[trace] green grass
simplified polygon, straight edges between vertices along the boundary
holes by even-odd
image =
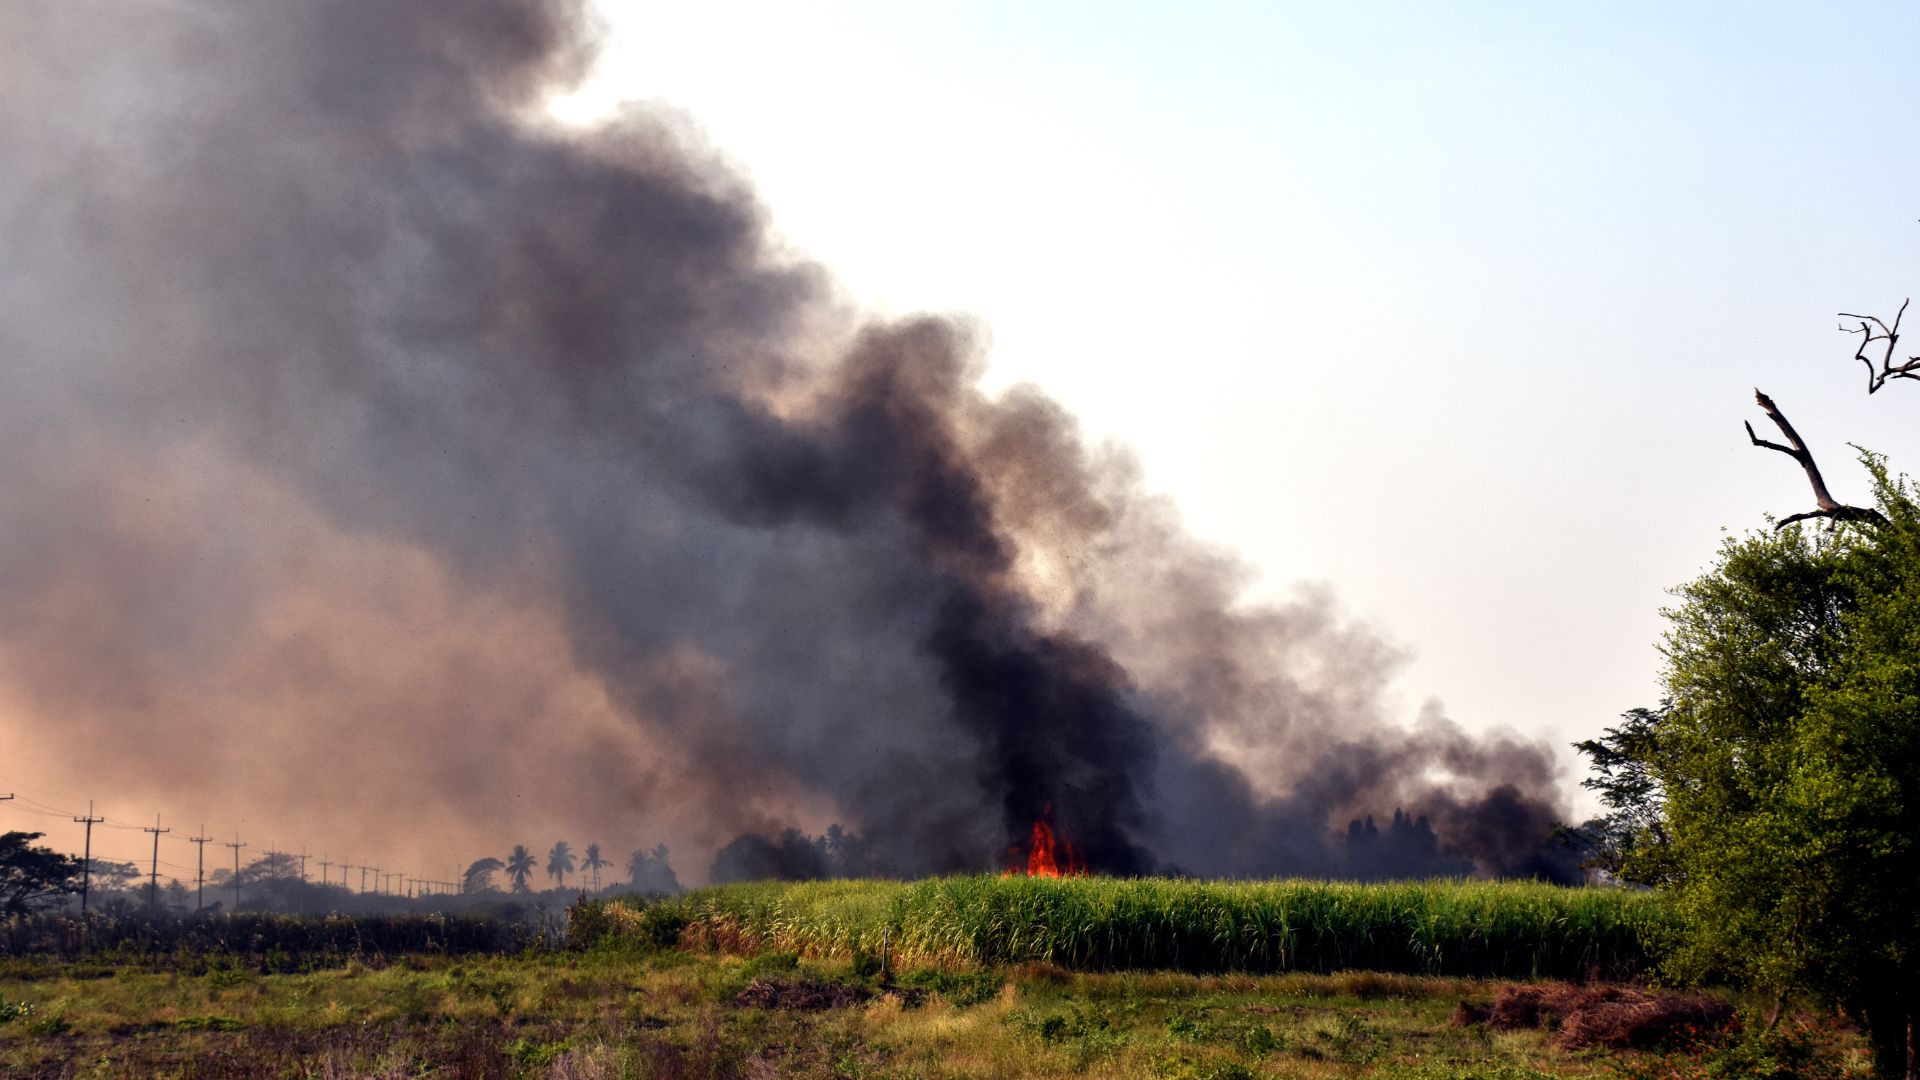
[[[1256,882],[973,876],[905,882],[863,881],[746,884],[717,887],[637,910],[613,903],[579,915],[575,943],[624,940],[733,953],[779,950],[817,958],[881,957],[900,967],[957,967],[1041,961],[1083,971],[1152,970],[1203,972],[1373,971],[1477,977],[1625,978],[1640,973],[1668,924],[1665,910],[1653,894],[1511,882],[1334,883],[1304,881]]]
[[[83,917],[59,914],[18,915],[0,918],[0,960],[27,958],[89,959],[114,964],[157,964],[199,967],[246,958],[281,971],[304,966],[337,966],[350,958],[430,954],[449,955],[500,955],[546,947],[554,937],[539,922],[474,913],[377,915],[293,915],[247,912],[204,916],[187,913],[138,911],[122,915],[94,914]]]
[[[32,979],[0,979],[0,998],[26,1007],[17,1019],[0,1024],[0,1075],[201,1077],[440,1076],[557,1077],[1111,1077],[1123,1080],[1243,1080],[1254,1077],[1410,1077],[1475,1075],[1497,1080],[1592,1075],[1595,1062],[1556,1051],[1541,1031],[1497,1035],[1449,1026],[1447,1017],[1461,996],[1490,994],[1494,988],[1474,981],[1356,974],[1260,976],[1069,972],[1044,965],[906,980],[891,993],[844,962],[799,960],[778,953],[752,957],[601,953],[488,958],[426,957],[410,963],[286,974],[253,974],[238,982],[180,972],[130,971],[103,978],[47,971]],[[865,1004],[817,1012],[741,1007],[734,996],[755,977],[852,982],[876,992]]]
[[[11,1077],[393,1077],[489,1077],[564,1080],[735,1078],[1111,1078],[1117,1080],[1530,1080],[1578,1076],[1681,1080],[1750,1076],[1829,1080],[1861,1075],[1859,1038],[1848,1031],[1783,1024],[1783,1038],[1646,1053],[1561,1050],[1544,1030],[1496,1031],[1449,1022],[1460,1000],[1487,1003],[1502,987],[1493,981],[1366,972],[1202,975],[1172,972],[1074,972],[1042,963],[955,973],[924,969],[889,986],[845,961],[808,960],[774,952],[751,957],[603,951],[469,958],[431,956],[375,967],[355,962],[334,970],[224,978],[174,971],[42,970],[31,977],[0,977],[0,999],[12,1007],[0,1024],[0,1075]],[[845,1007],[808,1011],[750,1007],[736,997],[754,979],[829,981],[861,987],[873,996]]]

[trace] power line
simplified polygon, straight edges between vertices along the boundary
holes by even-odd
[[[159,825],[162,815],[156,813],[154,826],[143,826],[97,811],[97,801],[88,799],[86,813],[80,814],[22,793],[22,790],[48,792],[30,787],[22,789],[0,794],[0,803],[19,813],[42,817],[64,817],[84,826],[82,866],[83,870],[82,914],[90,909],[92,857],[91,836],[94,825],[126,832],[144,832],[153,837],[149,852],[149,901],[158,904],[157,868],[164,865],[178,877],[192,871],[196,884],[196,910],[204,910],[205,844],[213,841],[201,825],[199,835],[175,838],[196,845],[196,864],[192,867],[158,858],[159,838],[174,831]],[[368,893],[368,874],[374,877],[372,893],[414,899],[436,894],[439,890],[458,891],[458,883],[417,877],[369,865],[358,865],[322,859],[321,885],[329,884],[329,870],[336,866],[342,870],[341,887],[351,890],[350,871],[361,870],[360,894]],[[297,859],[300,881],[307,882],[306,863],[312,856],[306,852],[283,852],[276,849],[267,851],[264,857],[270,865],[283,857],[290,863]],[[235,907],[242,902],[239,850],[249,846],[236,835],[235,842],[222,844],[234,852]],[[137,876],[137,856],[125,861]],[[50,794],[53,799],[64,799],[62,795]],[[0,774],[0,781],[12,779]]]
[[[28,800],[20,799],[18,805],[7,807],[17,812],[42,817],[64,817],[70,815],[70,811],[36,809]]]
[[[50,812],[63,813],[72,813],[72,811],[62,809],[39,800],[24,796],[20,796],[19,801],[24,804]]]

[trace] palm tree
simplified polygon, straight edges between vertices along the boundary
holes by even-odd
[[[515,845],[505,864],[505,869],[513,883],[513,892],[528,892],[527,879],[536,867],[536,859],[524,845]]]
[[[557,879],[563,888],[565,874],[575,869],[575,860],[569,844],[564,839],[556,842],[549,853],[546,870],[549,876]]]
[[[600,869],[612,865],[611,861],[602,857],[599,845],[591,842],[586,850],[581,868],[592,873],[592,888],[595,893],[600,892]]]

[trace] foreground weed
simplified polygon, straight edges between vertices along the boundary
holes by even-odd
[[[1061,1011],[1040,1012],[1026,1009],[1013,1010],[1006,1015],[1007,1023],[1028,1037],[1045,1045],[1061,1047],[1069,1050],[1079,1068],[1085,1068],[1094,1061],[1113,1057],[1131,1041],[1131,1017],[1126,1010],[1081,1005],[1076,1003]]]
[[[954,972],[928,968],[906,972],[898,981],[900,986],[938,995],[949,1004],[961,1007],[980,1005],[992,1000],[1000,994],[1004,981],[998,973],[988,970]]]
[[[1463,1064],[1428,1063],[1394,1066],[1375,1074],[1381,1080],[1559,1080],[1561,1074],[1545,1072],[1525,1066],[1506,1062]]]
[[[1153,1075],[1162,1080],[1256,1080],[1262,1075],[1246,1065],[1237,1061],[1205,1060],[1182,1054],[1155,1056],[1151,1065]]]
[[[544,1041],[520,1037],[507,1048],[508,1057],[518,1066],[525,1069],[546,1069],[572,1050],[574,1046],[570,1040]]]
[[[1343,1013],[1333,1018],[1331,1022],[1315,1031],[1317,1046],[1303,1047],[1309,1051],[1317,1049],[1327,1058],[1345,1064],[1366,1065],[1379,1058],[1384,1048],[1384,1042],[1379,1031],[1355,1015]]]
[[[244,1029],[246,1025],[235,1017],[217,1015],[186,1016],[174,1021],[173,1027],[188,1031],[235,1031]]]
[[[1833,1028],[1791,1023],[1769,1031],[1762,1028],[1716,1042],[1706,1042],[1689,1050],[1628,1056],[1610,1063],[1612,1074],[1625,1080],[1845,1080],[1869,1076],[1872,1072],[1864,1055],[1848,1047]]]

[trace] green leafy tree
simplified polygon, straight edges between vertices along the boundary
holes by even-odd
[[[484,857],[470,864],[463,873],[461,891],[469,894],[487,891],[493,888],[493,876],[505,868],[503,861],[495,857]]]
[[[650,851],[643,849],[635,850],[626,864],[630,886],[635,892],[662,894],[677,894],[682,890],[669,861],[670,854],[667,845],[659,844]]]
[[[512,891],[517,892],[528,892],[527,879],[536,868],[537,864],[536,859],[524,845],[515,845],[505,863],[505,869],[512,883]]]
[[[1562,830],[1561,837],[1586,854],[1584,865],[1601,870],[1619,881],[1650,886],[1670,882],[1674,876],[1665,816],[1666,793],[1651,764],[1657,756],[1659,727],[1672,706],[1666,701],[1658,709],[1636,708],[1624,713],[1618,726],[1605,729],[1601,738],[1577,742],[1572,745],[1589,757],[1593,773],[1581,785],[1597,794],[1607,813],[1576,828]]]
[[[61,903],[66,896],[79,894],[82,887],[83,860],[31,844],[44,833],[10,831],[0,835],[0,913],[19,914]]]
[[[556,879],[561,887],[565,886],[564,876],[575,869],[575,858],[568,842],[559,839],[549,852],[546,869],[549,876]]]
[[[1730,977],[1778,995],[1801,989],[1837,1004],[1863,1023],[1881,1076],[1920,1078],[1913,1050],[1920,1038],[1920,803],[1920,516],[1910,484],[1890,478],[1879,458],[1867,457],[1884,526],[1855,518],[1828,529],[1800,526],[1726,541],[1715,567],[1677,593],[1663,647],[1668,707],[1613,748],[1623,756],[1613,769],[1637,768],[1661,799],[1642,833],[1660,829],[1664,843],[1637,845],[1623,861],[1627,872],[1666,882],[1686,933],[1666,963],[1683,977]]]

